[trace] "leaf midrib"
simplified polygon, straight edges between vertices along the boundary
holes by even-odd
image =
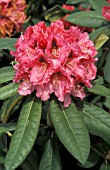
[[[24,130],[19,141],[19,144],[17,148],[16,147],[16,151],[13,157],[15,160],[15,158],[17,154],[16,154],[19,148],[21,141],[22,143],[22,138],[24,134],[26,127],[26,126],[28,122],[28,118],[29,118],[32,107],[34,100],[35,99],[33,99],[29,109],[29,113],[27,117],[26,122],[24,125]],[[11,162],[10,167],[12,166],[12,164]],[[10,161],[13,162],[13,158],[12,161]]]
[[[97,19],[97,18],[104,19],[103,17],[99,16],[95,17],[97,16],[89,16],[89,21],[91,17],[92,18]],[[85,18],[87,19],[88,17],[87,16],[83,16],[79,18],[80,17],[76,16],[74,16],[73,20],[72,18],[73,21],[75,17],[75,19],[78,17],[79,19],[82,18],[80,19]],[[69,17],[66,19],[65,19],[66,21]]]
[[[83,162],[83,159],[80,148],[78,144],[78,143],[75,133],[74,133],[72,128],[65,113],[63,108],[61,104],[62,103],[60,103],[62,110],[64,114],[64,116],[68,124],[68,125],[70,128],[75,139],[77,145],[80,152],[80,155]]]
[[[16,89],[16,84],[14,83],[10,83],[10,84],[0,88],[0,92],[10,88],[11,87],[15,86],[14,89],[15,87]],[[12,87],[12,92],[14,90]],[[2,90],[1,91],[1,89],[2,89]]]
[[[5,76],[14,74],[14,71],[9,71],[11,72],[1,74],[0,77],[0,78]]]
[[[95,12],[93,11],[92,12],[89,12],[89,14],[88,14],[88,12],[87,12],[87,15],[83,16],[84,12],[82,13],[82,11],[80,12],[72,14],[66,18],[65,20],[72,17],[71,16],[74,16],[73,20],[74,20],[74,18],[77,18],[77,17],[79,18],[79,16],[78,15],[79,13],[82,13],[82,15],[81,18],[87,18],[88,16],[89,15],[89,18],[100,18],[100,19],[104,19],[104,17],[103,16],[97,16],[98,13]],[[93,15],[94,13],[95,15]],[[90,14],[90,15],[89,14]]]
[[[87,112],[83,110],[81,111],[83,112],[91,118],[95,120],[96,122],[100,122],[98,123],[106,127],[110,128],[110,127],[106,126],[105,125],[102,121],[100,121]]]

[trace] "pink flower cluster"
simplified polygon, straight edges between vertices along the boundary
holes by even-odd
[[[59,101],[64,102],[64,107],[68,107],[71,103],[71,99],[70,95],[83,99],[85,96],[84,90],[84,86],[92,87],[90,81],[96,77],[96,72],[97,70],[94,64],[97,60],[97,59],[93,57],[97,54],[97,51],[95,50],[93,42],[89,38],[88,33],[84,32],[83,34],[78,27],[71,26],[69,30],[64,30],[64,26],[62,21],[57,20],[57,21],[52,23],[47,27],[44,22],[40,22],[33,26],[28,27],[25,33],[22,35],[20,37],[15,44],[16,50],[15,52],[11,51],[11,55],[15,56],[16,63],[14,67],[15,73],[14,82],[21,82],[20,86],[18,91],[20,95],[26,95],[31,94],[36,89],[36,96],[42,100],[45,101],[49,99],[51,94],[54,93],[56,97],[57,97]]]
[[[110,21],[110,6],[104,6],[102,9],[102,14],[105,18],[106,20]]]
[[[22,26],[24,23],[26,19],[26,15],[25,15],[24,11],[26,7],[26,3],[25,0],[0,0],[0,37],[4,37],[3,38],[7,36],[11,37],[15,32],[19,32],[21,30]]]
[[[67,9],[65,10],[70,10],[70,11],[75,9],[75,7],[73,6],[68,5],[64,4],[62,4],[62,8]]]
[[[102,14],[107,21],[110,21],[110,6],[104,6],[102,9]],[[107,0],[108,3],[110,3],[110,0]]]

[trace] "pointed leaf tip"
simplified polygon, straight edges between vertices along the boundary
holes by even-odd
[[[88,131],[77,109],[74,104],[72,104],[66,109],[63,108],[62,105],[58,105],[57,103],[53,102],[51,102],[50,109],[51,118],[57,134],[60,140],[67,150],[77,159],[83,164],[84,164],[88,157],[90,149],[90,141]]]

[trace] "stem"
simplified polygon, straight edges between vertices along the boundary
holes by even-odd
[[[91,149],[99,155],[103,157],[105,160],[106,158],[107,157],[95,148],[92,146],[91,145]]]
[[[10,113],[14,108],[16,105],[17,103],[18,105],[19,101],[24,97],[22,96],[18,96],[17,100],[16,98],[15,100],[10,106],[7,110],[4,117],[2,119],[2,123],[6,123],[8,121],[10,114]]]

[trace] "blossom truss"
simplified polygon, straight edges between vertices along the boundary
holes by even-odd
[[[19,32],[21,29],[24,22],[25,22],[26,16],[24,12],[25,7],[26,9],[26,4],[25,0],[0,0],[0,37],[7,37],[5,36],[11,37],[14,32]]]
[[[106,20],[110,21],[110,6],[104,6],[102,9],[102,14]]]
[[[36,96],[43,101],[47,101],[52,93],[57,97],[60,102],[64,102],[64,107],[68,107],[71,102],[71,95],[75,97],[79,97],[81,99],[85,98],[84,87],[85,86],[92,88],[91,81],[96,77],[96,73],[97,69],[94,63],[98,60],[94,57],[97,53],[97,52],[92,41],[89,38],[88,33],[84,32],[83,34],[78,27],[71,26],[69,30],[64,30],[64,26],[62,21],[57,20],[56,22],[52,22],[48,28],[43,21],[33,26],[28,27],[25,33],[20,36],[15,45],[17,51],[11,51],[11,55],[15,56],[16,64],[14,65],[15,73],[14,82],[20,82],[20,85],[18,91],[20,95],[26,95],[31,94],[35,89],[36,93]]]

